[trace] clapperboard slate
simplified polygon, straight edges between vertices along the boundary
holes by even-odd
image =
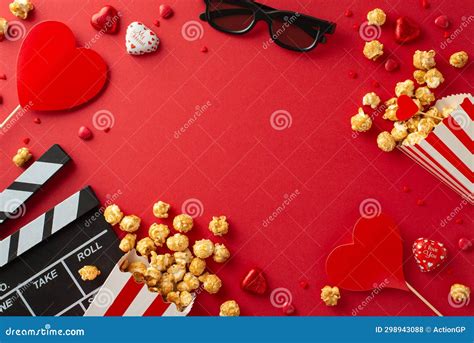
[[[123,254],[118,248],[118,239],[110,226],[99,212],[99,201],[90,187],[86,187],[72,195],[0,242],[0,316],[15,316],[19,315],[32,316],[83,315],[98,290]],[[77,271],[84,265],[96,265],[102,272],[94,281],[82,281]]]

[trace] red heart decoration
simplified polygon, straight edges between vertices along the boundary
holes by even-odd
[[[425,238],[418,238],[413,244],[412,250],[417,264],[422,272],[428,272],[433,270],[440,266],[446,259],[447,255],[447,250],[442,243],[433,240],[429,240]]]
[[[329,255],[326,262],[326,273],[333,284],[341,288],[354,291],[368,291],[380,286],[399,289],[408,291],[403,271],[403,250],[402,243],[398,228],[394,221],[384,213],[372,218],[360,218],[355,225],[353,233],[353,243],[338,246]]]
[[[98,94],[105,84],[107,76],[107,67],[100,55],[90,49],[76,48],[74,35],[70,29],[63,23],[52,21],[48,21],[39,24],[32,28],[24,40],[19,53],[17,64],[17,86],[20,105],[29,109],[41,111],[70,109],[88,101]]]
[[[120,17],[117,10],[113,7],[109,5],[102,7],[97,13],[92,15],[91,20],[91,25],[97,30],[102,31],[106,33],[112,34],[117,32],[119,28],[119,21]]]
[[[242,281],[241,285],[242,289],[251,293],[258,294],[260,295],[265,293],[267,288],[267,283],[262,271],[258,268],[253,268],[255,269],[251,269]]]
[[[398,120],[403,121],[407,120],[414,116],[419,110],[418,105],[408,96],[404,94],[399,97],[398,96],[397,103],[398,107],[396,112],[396,116]]]
[[[395,38],[396,42],[402,44],[410,42],[418,38],[421,32],[419,25],[407,17],[403,16],[398,18],[396,22],[395,33]]]

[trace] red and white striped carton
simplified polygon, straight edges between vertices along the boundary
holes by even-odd
[[[418,144],[408,146],[400,145],[399,149],[459,194],[471,204],[474,204],[474,101],[474,97],[470,94],[456,94],[441,99],[436,102],[435,107],[440,111],[445,107],[456,108],[453,112],[438,125],[435,128],[427,137]]]
[[[180,312],[174,304],[164,302],[161,296],[155,292],[150,292],[145,284],[140,284],[136,283],[131,273],[121,271],[120,266],[127,260],[130,262],[141,261],[148,265],[148,261],[144,258],[137,255],[134,249],[122,257],[94,298],[94,299],[83,316],[187,316],[193,305],[192,303]]]

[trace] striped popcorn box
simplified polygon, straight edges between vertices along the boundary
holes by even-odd
[[[138,256],[133,249],[120,260],[94,298],[94,299],[83,316],[187,316],[192,308],[193,302],[182,311],[179,312],[175,304],[165,303],[159,293],[149,291],[145,284],[138,284],[134,279],[131,273],[121,271],[119,267],[130,262],[141,261],[148,265],[148,261],[145,258]]]
[[[407,146],[403,145],[398,147],[400,150],[464,198],[471,204],[474,204],[474,131],[474,97],[470,94],[458,94],[439,99],[434,106],[440,111],[447,106],[456,109],[435,128],[425,139],[418,144]]]

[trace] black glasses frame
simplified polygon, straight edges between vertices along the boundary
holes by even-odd
[[[241,7],[252,10],[253,14],[253,20],[246,29],[235,31],[226,29],[216,24],[213,20],[213,16],[211,6],[211,0],[203,0],[206,4],[206,11],[200,15],[200,19],[207,22],[215,29],[226,33],[239,35],[249,32],[259,21],[263,20],[268,24],[270,36],[275,43],[281,47],[287,49],[300,52],[305,52],[314,49],[320,43],[326,43],[326,34],[332,34],[335,32],[336,24],[332,22],[324,20],[292,11],[278,10],[251,0],[222,0],[222,2],[241,6]],[[278,39],[278,37],[274,37],[272,30],[273,18],[290,18],[294,16],[297,18],[293,24],[302,29],[313,38],[313,42],[310,46],[301,48],[297,46],[288,45]],[[238,14],[242,14],[242,9],[229,9],[221,10],[220,12],[225,11],[228,15],[233,13]]]

